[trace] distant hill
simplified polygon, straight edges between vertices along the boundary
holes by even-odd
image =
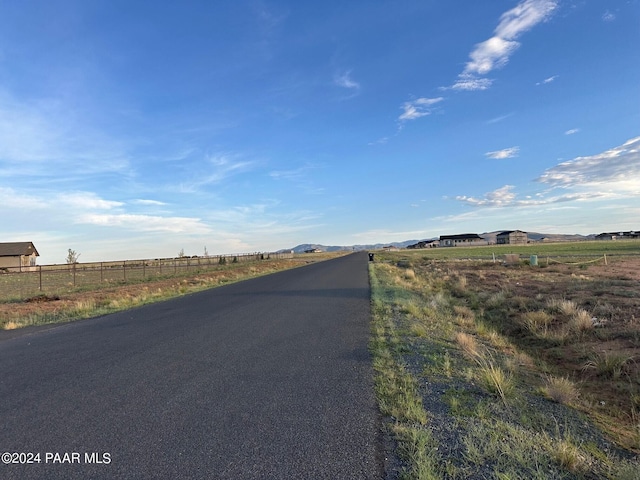
[[[362,245],[340,246],[329,246],[318,244],[301,244],[295,247],[281,250],[278,252],[284,252],[293,250],[296,253],[303,253],[308,250],[317,249],[324,252],[347,251],[353,251],[372,250],[381,249],[386,246],[393,246],[399,248],[405,248],[409,245],[416,243],[419,240],[409,240],[407,241],[399,242],[383,243]]]
[[[387,246],[393,246],[401,249],[416,243],[420,240],[407,240],[408,241],[385,243],[369,244],[345,246],[330,246],[319,244],[300,244],[295,247],[281,250],[278,252],[285,252],[293,250],[296,253],[303,253],[308,250],[318,249],[324,252],[347,251],[377,250]],[[586,235],[572,234],[548,234],[533,232],[526,232],[530,241],[542,241],[557,242],[574,241],[595,240],[595,234]],[[496,236],[505,230],[497,230],[499,231],[487,232],[478,235],[492,243],[496,243]],[[437,239],[438,237],[427,239],[420,239],[427,240]]]

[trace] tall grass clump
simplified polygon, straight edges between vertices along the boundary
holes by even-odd
[[[574,382],[573,382],[567,377],[562,377],[546,376],[545,383],[541,389],[544,394],[550,399],[557,403],[568,405],[574,404],[577,400],[579,395],[579,391]]]

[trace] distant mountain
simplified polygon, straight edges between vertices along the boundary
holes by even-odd
[[[306,251],[316,249],[326,252],[345,251],[353,251],[372,250],[381,249],[386,246],[393,246],[399,248],[405,248],[409,245],[417,243],[417,240],[407,240],[409,241],[362,245],[342,246],[329,246],[318,244],[302,244],[292,248],[279,250],[279,252],[284,252],[293,250],[296,253],[303,253]]]
[[[292,248],[279,250],[279,252],[287,252],[292,250],[296,253],[303,253],[309,250],[317,249],[324,252],[347,251],[377,250],[387,246],[393,246],[401,249],[416,243],[421,240],[406,240],[408,241],[398,242],[343,246],[329,246],[318,244],[302,244]],[[530,241],[543,241],[554,242],[575,241],[594,240],[596,234],[585,235],[573,234],[548,234],[533,232],[526,232]],[[496,243],[496,239],[497,235],[506,230],[497,230],[499,231],[487,232],[478,235],[491,243]],[[421,239],[426,240],[438,239],[438,236],[431,239]]]

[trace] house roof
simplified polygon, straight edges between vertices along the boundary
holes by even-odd
[[[484,239],[477,234],[459,234],[457,235],[444,235],[440,236],[440,240],[457,240],[474,239],[478,239],[482,240]]]
[[[7,243],[0,243],[0,257],[12,256],[31,255],[35,252],[35,256],[40,256],[32,242],[9,242]]]
[[[508,231],[503,231],[500,233],[496,235],[499,236],[509,235],[513,233],[527,233],[520,230],[512,230]]]

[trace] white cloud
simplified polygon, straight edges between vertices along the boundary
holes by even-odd
[[[351,75],[351,71],[341,73],[334,75],[334,83],[338,86],[349,89],[356,90],[360,90],[360,84],[352,79]]]
[[[455,199],[470,206],[477,207],[504,208],[502,207],[526,207],[541,206],[566,202],[592,200],[609,198],[612,199],[618,196],[605,192],[586,192],[566,193],[554,196],[540,195],[535,198],[529,197],[522,199],[518,199],[516,193],[513,191],[515,187],[511,185],[506,185],[491,192],[486,193],[483,197],[478,198],[466,196],[457,196]]]
[[[521,199],[516,196],[514,185],[507,185],[485,194],[481,197],[457,196],[455,199],[470,206],[494,208],[542,206],[567,202],[605,200],[627,200],[632,197],[640,197],[640,137],[635,137],[622,145],[592,156],[580,157],[559,164],[545,171],[536,181],[552,186],[552,188]],[[551,193],[557,188],[562,189],[560,194]]]
[[[494,31],[494,36],[476,45],[474,49],[470,54],[470,60],[466,65],[464,71],[459,75],[457,80],[451,88],[459,90],[485,90],[491,86],[492,80],[480,77],[506,65],[510,57],[520,45],[515,39],[549,17],[557,7],[557,0],[523,0],[517,6],[503,14],[498,25]]]
[[[547,78],[546,78],[540,82],[537,82],[536,84],[537,86],[551,83],[557,79],[559,75],[555,75]]]
[[[193,235],[211,233],[213,229],[197,218],[181,217],[171,217],[144,215],[124,214],[96,214],[90,213],[79,216],[76,221],[81,224],[88,224],[109,227],[120,227],[135,231],[154,232],[188,233]]]
[[[603,15],[602,17],[603,21],[607,22],[611,22],[615,20],[616,19],[616,15],[607,10]]]
[[[140,205],[155,206],[163,206],[168,205],[164,202],[148,199],[136,199],[132,201],[132,203]]]
[[[409,102],[405,102],[401,108],[403,109],[403,113],[397,118],[401,121],[413,120],[431,114],[433,110],[432,106],[444,100],[443,96],[435,98],[419,98]]]
[[[536,181],[554,186],[570,187],[579,186],[600,186],[605,185],[633,193],[640,194],[640,136],[629,140],[622,145],[592,156],[580,157],[560,164],[545,171]]]
[[[577,128],[574,129],[572,129],[565,131],[565,135],[572,135],[577,133],[581,130]]]
[[[512,191],[514,186],[510,185],[506,185],[494,191],[486,193],[484,197],[480,199],[466,196],[457,196],[456,199],[469,205],[476,206],[483,206],[500,207],[512,205],[516,196]]]
[[[104,200],[94,193],[90,192],[73,192],[71,193],[62,193],[57,195],[58,202],[63,205],[81,210],[90,210],[94,209],[103,210],[107,210],[118,207],[123,206],[123,202]]]
[[[517,156],[519,152],[519,147],[515,146],[516,147],[512,147],[496,151],[488,152],[484,154],[489,158],[496,159],[503,159],[512,158]]]
[[[473,75],[465,73],[461,73],[456,81],[450,88],[455,90],[478,91],[486,90],[493,84],[493,79],[481,78],[476,77]]]

